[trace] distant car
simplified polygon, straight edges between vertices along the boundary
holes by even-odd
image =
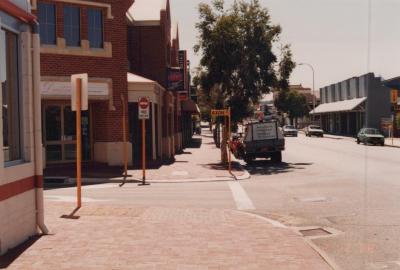
[[[320,126],[314,125],[310,125],[305,128],[305,132],[306,136],[310,137],[313,136],[323,137],[324,132],[323,131]]]
[[[294,126],[290,125],[284,125],[282,129],[284,137],[285,136],[293,136],[297,137],[298,135],[298,131]]]
[[[359,132],[357,136],[357,144],[364,143],[364,144],[368,144],[379,145],[384,146],[385,140],[384,136],[380,133],[378,129],[372,128],[362,128]]]

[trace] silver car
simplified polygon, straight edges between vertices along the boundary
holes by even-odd
[[[324,133],[320,126],[314,125],[310,125],[305,128],[305,132],[306,136],[310,137],[313,136],[323,137]]]
[[[284,127],[283,125],[282,132],[283,130],[283,134],[286,138],[286,136],[292,136],[297,137],[298,135],[298,131],[294,126],[290,125],[285,125]]]

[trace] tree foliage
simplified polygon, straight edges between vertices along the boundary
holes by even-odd
[[[281,27],[272,23],[268,10],[260,5],[259,0],[253,0],[249,2],[242,0],[236,1],[231,8],[225,9],[224,0],[214,0],[211,5],[202,3],[198,6],[200,21],[195,25],[199,32],[198,44],[194,47],[194,51],[201,54],[200,66],[198,71],[196,80],[202,91],[202,95],[215,98],[209,98],[210,107],[219,108],[231,106],[234,123],[252,114],[253,104],[257,103],[261,96],[275,88],[282,89],[288,89],[290,75],[295,66],[289,46],[282,46],[280,57],[276,56],[273,47],[278,43],[281,32]]]
[[[286,113],[291,121],[292,125],[294,119],[299,118],[305,116],[308,112],[307,101],[304,95],[292,90],[280,90],[275,100],[275,105],[277,109],[281,112]]]

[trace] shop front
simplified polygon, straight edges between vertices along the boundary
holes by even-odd
[[[128,73],[128,91],[129,137],[130,145],[132,152],[132,156],[128,163],[132,164],[135,167],[139,167],[142,161],[142,156],[141,149],[143,139],[142,132],[142,125],[141,120],[138,119],[138,100],[142,97],[147,97],[150,101],[150,115],[149,119],[145,120],[146,152],[146,162],[151,165],[161,162],[163,156],[162,125],[162,121],[163,97],[165,90],[156,82],[132,73]]]
[[[391,111],[392,115],[390,121],[391,122],[390,126],[395,137],[400,137],[400,77],[396,77],[383,82],[383,85],[391,89]]]
[[[68,77],[43,77],[41,83],[42,109],[43,143],[43,152],[46,165],[66,163],[70,163],[76,161],[76,120],[75,113],[71,109],[71,84]],[[94,134],[100,127],[94,128],[94,119],[101,119],[102,115],[98,112],[97,107],[113,107],[111,95],[111,79],[89,79],[88,89],[89,97],[89,106],[87,111],[82,111],[82,161],[103,161],[104,157],[104,153],[95,153],[96,144],[101,143],[95,141]]]

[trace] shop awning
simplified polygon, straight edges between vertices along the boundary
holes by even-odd
[[[364,97],[362,98],[358,98],[329,103],[324,103],[316,107],[315,110],[311,111],[310,114],[318,114],[334,112],[347,112],[356,110],[360,105],[368,99]]]
[[[397,78],[388,79],[390,80],[383,81],[383,85],[389,88],[400,90],[400,77],[395,77]]]
[[[23,22],[33,24],[35,24],[37,20],[36,16],[33,15],[24,10],[10,1],[8,0],[1,0],[0,3],[0,10],[1,10],[10,15],[18,19]]]
[[[188,112],[194,114],[200,114],[200,110],[197,104],[193,101],[189,99],[190,100],[187,100],[181,101],[182,111],[184,112]]]

